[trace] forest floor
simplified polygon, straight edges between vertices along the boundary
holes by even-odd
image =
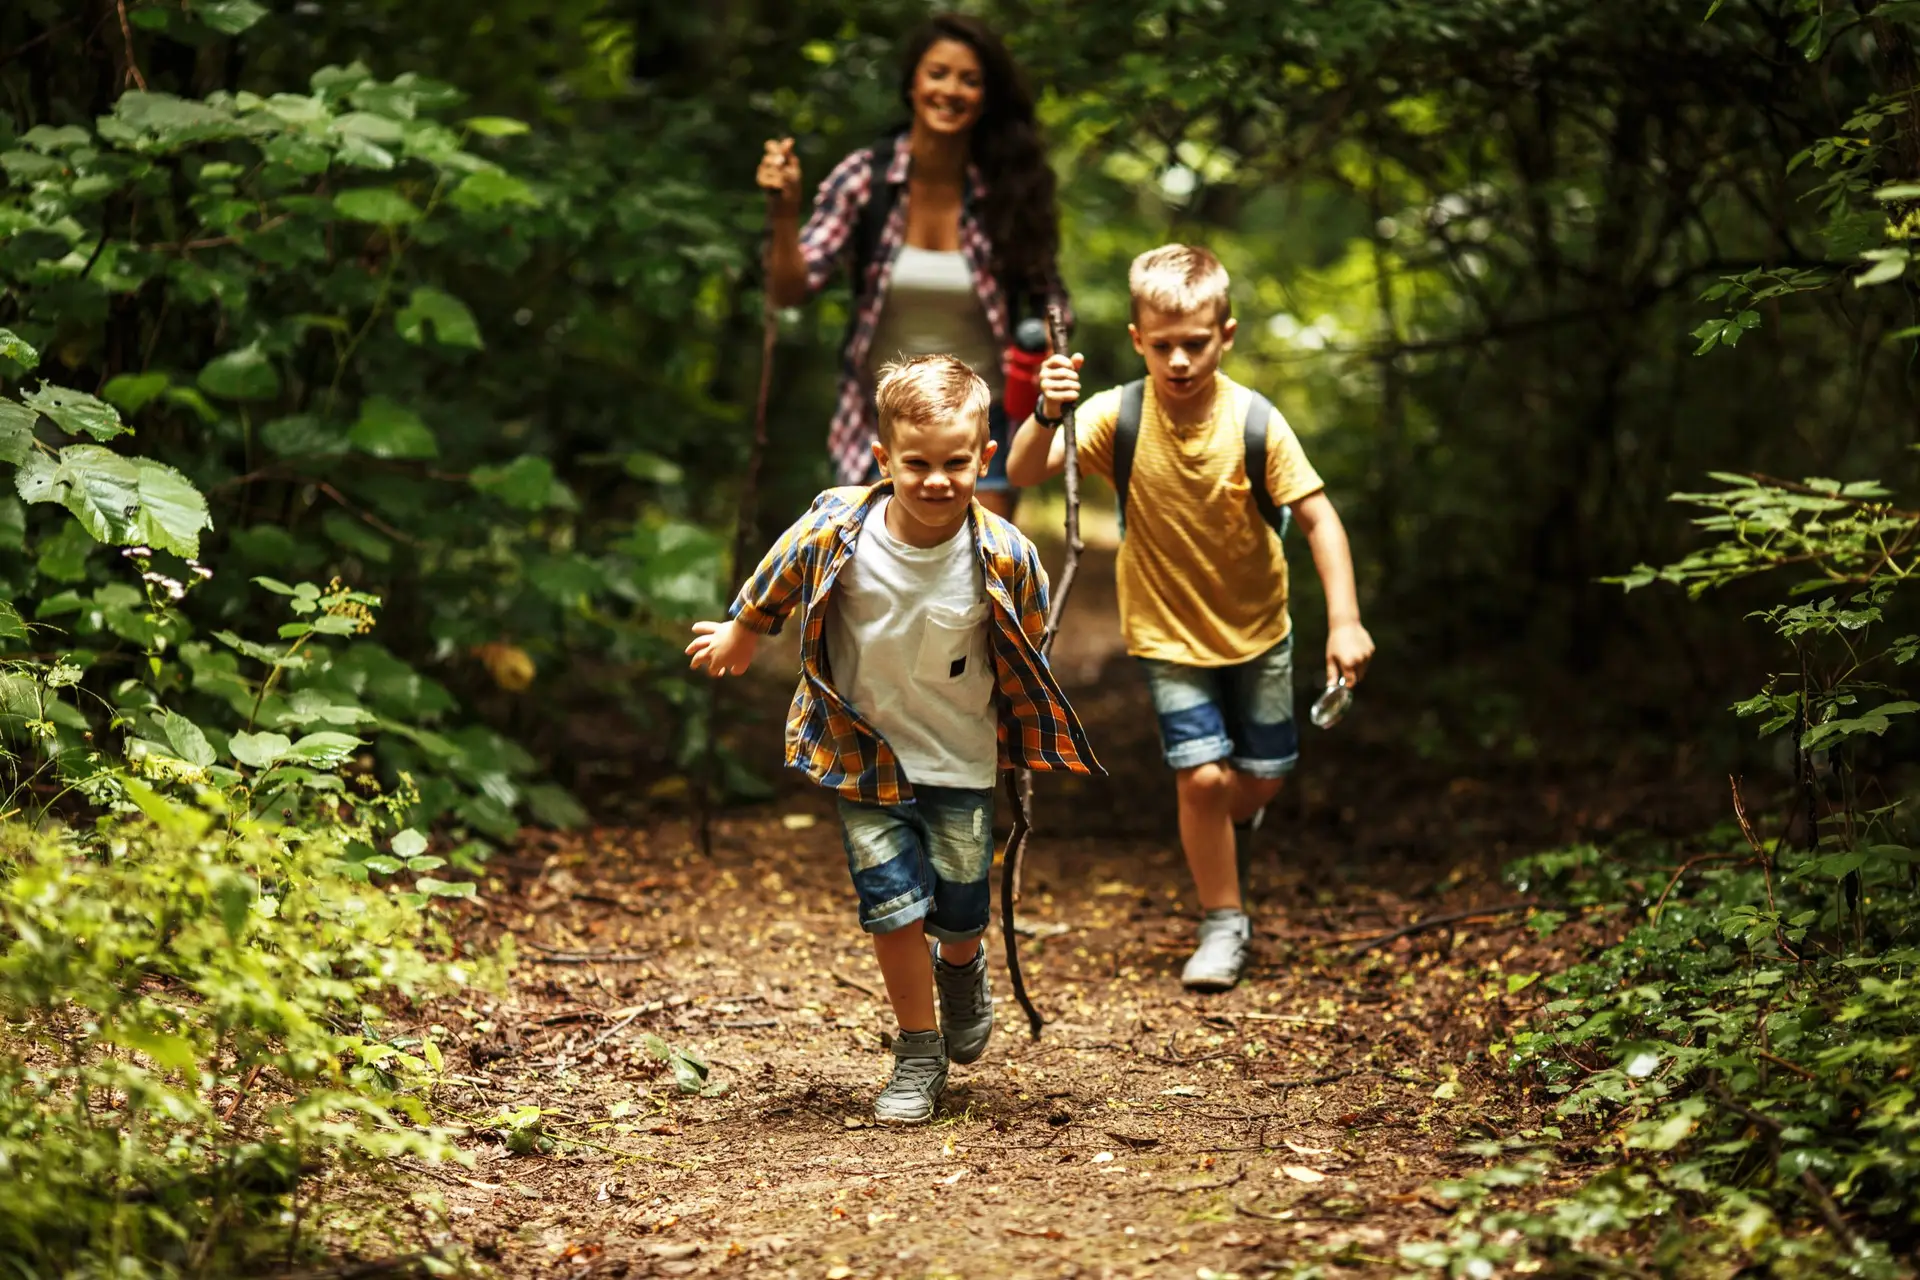
[[[450,1033],[442,1110],[475,1120],[471,1169],[420,1170],[442,1191],[458,1236],[504,1277],[759,1275],[819,1278],[959,1276],[1261,1276],[1334,1255],[1360,1275],[1396,1272],[1398,1245],[1438,1235],[1452,1210],[1435,1185],[1485,1164],[1459,1145],[1542,1124],[1541,1104],[1505,1078],[1496,1046],[1544,997],[1528,976],[1562,967],[1600,940],[1600,925],[1570,924],[1542,942],[1517,913],[1474,917],[1355,953],[1352,945],[1422,918],[1516,900],[1497,874],[1506,858],[1624,828],[1687,830],[1710,816],[1715,791],[1670,757],[1511,762],[1416,752],[1412,719],[1371,684],[1336,731],[1307,730],[1302,764],[1253,851],[1254,964],[1238,990],[1197,998],[1177,983],[1195,916],[1145,692],[1117,643],[1109,555],[1091,554],[1055,661],[1110,775],[1036,780],[1038,821],[1020,910],[1027,975],[1048,1026],[1034,1042],[1008,989],[997,930],[988,936],[1000,1022],[985,1059],[954,1071],[935,1123],[917,1130],[874,1128],[869,1107],[891,1063],[882,1039],[892,1028],[869,946],[859,931],[830,797],[786,781],[776,802],[718,819],[708,860],[684,816],[531,839],[492,864],[493,881],[464,936],[477,949],[512,933],[519,958],[506,993],[435,1011]],[[732,696],[741,748],[755,763],[777,764],[791,650],[774,652]],[[648,1034],[704,1060],[712,1095],[681,1093]],[[545,1114],[515,1143],[495,1119],[526,1107]]]

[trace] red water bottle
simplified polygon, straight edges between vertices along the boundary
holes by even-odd
[[[1028,318],[1020,323],[1015,331],[1014,342],[1005,352],[1005,380],[1003,392],[1003,406],[1011,424],[1015,429],[1034,412],[1039,396],[1038,373],[1048,354],[1048,341],[1045,323],[1037,318]]]

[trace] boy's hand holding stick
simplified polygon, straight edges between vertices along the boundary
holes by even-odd
[[[1044,1022],[1028,995],[1019,961],[1015,911],[1020,889],[1020,863],[1031,829],[1031,772],[1019,769],[1009,780],[1008,789],[1014,808],[1014,822],[1002,868],[1002,926],[1010,981],[1016,998],[1028,1018],[1031,1037],[1038,1039]],[[1073,395],[1056,398],[1050,393],[1049,380],[1066,389],[1052,368],[1043,370],[1043,393],[1064,416],[1060,428],[1064,438],[1066,505],[1066,557],[1057,592],[1053,596],[1041,647],[1043,657],[1050,655],[1079,566],[1083,545],[1080,533],[1079,473],[1073,404],[1077,396],[1077,374],[1073,380]],[[1067,351],[1067,336],[1063,317],[1058,306],[1048,306],[1049,341],[1056,360]]]

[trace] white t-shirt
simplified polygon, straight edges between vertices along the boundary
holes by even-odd
[[[994,684],[988,637],[990,607],[971,531],[965,524],[952,538],[932,548],[911,547],[886,529],[885,514],[891,498],[882,498],[871,506],[850,559],[841,567],[824,629],[833,687],[875,728],[895,752],[909,783],[985,789],[994,786],[998,764],[997,727],[992,707]]]

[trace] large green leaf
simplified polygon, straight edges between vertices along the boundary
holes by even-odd
[[[218,356],[201,369],[197,379],[198,385],[209,394],[225,399],[245,401],[267,400],[276,397],[282,388],[280,376],[272,361],[256,343]]]
[[[170,377],[158,371],[143,374],[122,374],[110,379],[102,389],[101,396],[126,414],[136,414],[170,386]]]
[[[38,351],[12,331],[0,327],[0,358],[10,361],[24,372],[30,372],[38,365],[40,357]]]
[[[351,430],[349,440],[357,448],[375,457],[409,459],[424,459],[438,456],[438,444],[432,432],[415,412],[383,396],[373,396],[363,404],[360,416]]]
[[[285,735],[271,732],[252,733],[242,732],[233,734],[228,745],[234,759],[240,763],[258,769],[266,768],[285,756],[292,743]]]
[[[242,136],[249,131],[228,108],[157,92],[131,91],[121,94],[115,101],[112,115],[99,121],[99,133],[110,140],[126,142],[142,148],[170,149],[197,142]]]
[[[96,540],[103,542],[128,543],[137,540],[141,474],[134,462],[97,445],[74,445],[62,450],[56,459],[39,453],[29,458],[16,475],[16,485],[21,497],[30,502],[62,502]]]
[[[0,400],[0,462],[18,465],[24,462],[32,449],[33,431],[38,417],[37,412],[8,400]]]
[[[511,506],[526,510],[538,510],[548,505],[553,493],[555,476],[551,463],[544,457],[529,454],[522,456],[503,466],[484,466],[475,468],[469,478],[475,489],[488,494]]]
[[[454,206],[468,212],[498,209],[507,206],[537,207],[542,203],[540,197],[520,178],[495,169],[486,169],[468,175],[448,198]]]
[[[407,341],[418,344],[426,340],[426,325],[431,324],[434,338],[443,345],[480,349],[484,344],[475,319],[466,304],[456,296],[431,286],[423,286],[413,290],[408,306],[395,314],[396,328]]]
[[[363,745],[363,740],[348,734],[332,731],[322,731],[305,735],[299,741],[283,752],[283,758],[296,760],[320,768],[332,768],[341,763],[351,755],[356,747]]]
[[[351,220],[387,226],[407,224],[419,219],[422,212],[394,188],[375,187],[349,190],[335,197],[335,209],[340,216]]]
[[[237,35],[249,29],[267,15],[267,10],[252,0],[197,0],[191,11],[194,17],[207,26],[225,35]]]
[[[205,498],[185,476],[173,468],[146,458],[135,459],[139,474],[138,487],[140,507],[137,523],[142,541],[189,559],[199,557],[199,531],[213,527]]]
[[[88,435],[99,442],[109,440],[128,431],[121,422],[117,411],[110,405],[92,395],[43,382],[38,389],[22,396],[26,403],[52,420],[71,435]]]
[[[203,768],[215,763],[216,755],[205,734],[194,722],[174,711],[168,709],[162,719],[168,741],[180,758]]]

